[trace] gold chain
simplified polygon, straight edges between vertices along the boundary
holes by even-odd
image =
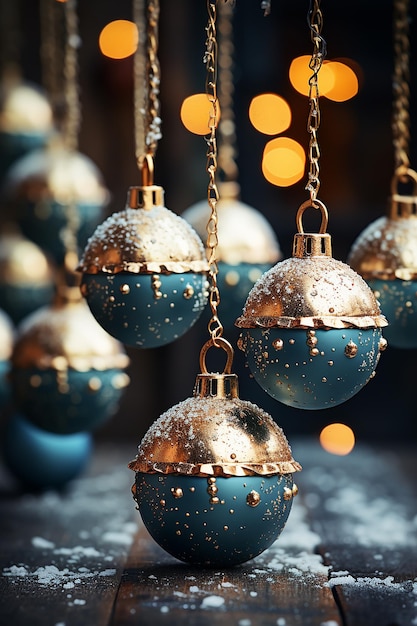
[[[78,140],[81,117],[79,96],[77,52],[80,45],[80,39],[78,30],[77,4],[76,0],[67,0],[64,6],[65,10],[66,40],[64,66],[66,110],[64,126],[64,138],[66,147],[71,150],[76,150],[78,146]]]
[[[394,0],[394,20],[393,24],[394,54],[393,95],[393,112],[392,123],[395,169],[400,176],[410,165],[409,157],[410,127],[409,105],[410,91],[409,87],[410,73],[409,63],[410,57],[409,24],[409,0]]]
[[[135,139],[135,152],[138,163],[146,152],[145,134],[146,132],[146,113],[147,99],[146,95],[145,40],[146,36],[145,13],[145,0],[134,0],[133,9],[133,16],[138,32],[138,44],[134,56],[134,117]]]
[[[160,9],[159,4],[159,0],[148,0],[147,9],[147,65],[148,87],[147,100],[148,108],[147,112],[146,143],[148,153],[154,156],[156,152],[158,142],[161,137],[161,125],[159,96],[160,82],[160,67],[157,54],[158,48],[158,37],[159,15]]]
[[[236,143],[235,120],[233,106],[234,87],[233,80],[233,56],[234,52],[232,19],[234,6],[230,3],[220,2],[218,10],[218,40],[219,44],[218,67],[218,83],[219,101],[221,109],[221,116],[218,127],[219,137],[218,157],[219,167],[224,174],[225,181],[235,182],[238,177],[238,170],[236,162],[237,152]]]
[[[320,186],[320,181],[319,177],[320,171],[319,163],[320,151],[318,140],[318,132],[320,125],[320,115],[318,75],[326,54],[326,43],[321,34],[323,22],[322,13],[320,7],[320,0],[311,0],[308,16],[308,22],[311,34],[311,40],[313,44],[313,52],[309,64],[310,68],[313,72],[309,80],[309,111],[307,128],[310,136],[308,157],[309,163],[308,182],[305,188],[310,194],[311,205],[313,205],[317,197]]]
[[[211,213],[207,225],[207,247],[210,252],[208,261],[209,265],[210,291],[209,300],[212,316],[208,324],[208,329],[215,346],[216,339],[221,337],[223,333],[223,327],[217,315],[217,311],[220,300],[220,295],[217,282],[218,267],[216,257],[216,249],[218,245],[218,237],[217,228],[218,224],[217,205],[219,196],[216,181],[216,175],[218,163],[217,155],[216,125],[218,108],[217,85],[217,42],[216,23],[217,13],[215,0],[207,0],[208,21],[206,29],[206,45],[204,59],[206,67],[206,94],[211,104],[210,111],[209,125],[210,133],[206,136],[207,148],[206,156],[207,156],[206,170],[209,176],[208,191],[208,202]]]

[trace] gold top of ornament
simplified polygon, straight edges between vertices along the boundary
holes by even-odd
[[[83,373],[92,369],[101,371],[114,368],[126,368],[130,360],[125,353],[122,344],[105,332],[95,320],[85,302],[81,297],[79,287],[69,287],[65,290],[62,285],[58,290],[56,299],[52,305],[37,310],[25,319],[18,328],[18,333],[11,360],[13,368],[29,368],[34,367],[43,369],[51,368],[61,372],[71,368]]]
[[[102,205],[108,204],[109,193],[105,187],[99,170],[89,158],[79,152],[68,150],[58,142],[52,144],[46,148],[32,151],[17,161],[10,169],[6,181],[6,193],[11,200],[20,200],[21,198],[34,203],[53,200],[66,206],[71,203]]]
[[[6,284],[37,287],[50,285],[52,282],[52,269],[47,258],[41,249],[34,243],[24,237],[17,231],[5,231],[0,237],[0,283]]]
[[[194,395],[165,412],[148,430],[139,447],[137,457],[128,465],[134,472],[212,476],[267,475],[300,471],[301,467],[293,458],[289,444],[281,428],[275,423],[270,415],[252,403],[239,399],[237,375],[229,373],[233,352],[229,343],[221,338],[209,340],[203,347],[200,357],[202,373],[197,376]],[[205,355],[208,348],[216,344],[220,347],[227,347],[228,361],[223,373],[208,373],[205,364]]]
[[[127,207],[122,211],[115,213],[99,226],[88,242],[78,269],[84,272],[94,274],[99,272],[114,273],[125,271],[135,273],[163,273],[206,272],[208,268],[203,245],[197,234],[187,222],[161,204],[153,203],[163,201],[163,191],[161,187],[151,186],[133,187],[129,189]]]
[[[224,182],[218,184],[219,192],[219,199],[217,203],[219,233],[217,251],[217,260],[232,265],[237,265],[241,263],[258,264],[273,264],[282,258],[281,250],[274,232],[270,225],[261,212],[239,200],[239,185],[234,182]],[[188,221],[195,229],[203,241],[207,234],[206,230],[207,218],[207,200],[195,204],[182,213],[182,217]]]
[[[361,234],[354,243],[348,260],[352,267],[366,279],[372,278],[376,279],[389,280],[399,279],[404,280],[417,280],[417,172],[408,168],[405,172],[398,171],[392,180],[392,192],[389,213],[370,224]],[[405,179],[413,183],[412,195],[402,195],[398,193],[398,183]]]
[[[52,132],[53,120],[52,109],[47,99],[40,89],[34,85],[17,80],[7,80],[3,85],[0,91],[0,132],[13,133],[40,134]]]
[[[380,311],[379,306],[372,291],[367,284],[351,267],[331,257],[331,236],[325,232],[327,223],[327,209],[319,200],[315,200],[315,206],[322,211],[322,225],[318,234],[303,233],[302,216],[305,209],[312,205],[310,200],[299,207],[297,215],[298,232],[294,237],[293,256],[277,264],[260,278],[249,293],[242,315],[236,321],[236,326],[243,328],[270,327],[291,328],[339,328],[354,327],[359,328],[382,327],[387,325],[387,321]]]

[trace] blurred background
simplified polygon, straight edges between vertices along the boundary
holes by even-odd
[[[321,97],[321,126],[319,130],[321,197],[330,213],[328,232],[332,235],[333,257],[345,261],[356,236],[372,221],[386,212],[394,166],[391,128],[393,53],[392,28],[392,1],[353,0],[349,3],[323,2],[323,35],[327,43],[329,59],[350,58],[357,66],[359,82],[358,95],[342,103]],[[259,0],[236,0],[233,19],[234,55],[234,105],[241,200],[259,210],[271,224],[286,259],[291,253],[296,211],[309,196],[305,190],[306,174],[293,186],[279,187],[265,180],[261,168],[262,153],[268,137],[257,131],[249,120],[248,111],[252,97],[269,91],[284,97],[292,111],[291,124],[284,134],[307,148],[308,99],[295,90],[289,79],[289,68],[294,57],[311,54],[312,48],[307,22],[308,1],[271,1],[271,14],[265,17]],[[97,44],[101,30],[114,19],[132,19],[132,2],[125,0],[78,1],[79,30],[82,43],[78,55],[82,118],[78,149],[97,165],[112,196],[105,214],[124,209],[128,187],[140,183],[135,160],[133,102],[133,57],[117,60],[103,56]],[[204,138],[188,132],[180,120],[180,108],[185,97],[205,90],[205,67],[203,63],[207,16],[205,0],[161,0],[159,49],[162,134],[155,159],[156,183],[164,187],[166,206],[178,215],[207,196],[206,149]],[[281,405],[265,394],[249,374],[242,351],[236,350],[234,368],[240,379],[240,396],[267,410],[282,427],[289,439],[297,435],[317,436],[325,425],[341,421],[352,428],[358,441],[414,441],[417,434],[417,412],[415,391],[416,351],[388,348],[382,357],[374,379],[353,399],[335,408],[322,411],[303,411]],[[131,360],[128,372],[131,379],[116,414],[94,433],[97,439],[132,441],[132,454],[148,426],[164,411],[192,394],[195,377],[199,370],[199,350],[208,337],[204,315],[186,335],[170,345],[153,349],[126,349]],[[18,17],[17,47],[22,76],[31,83],[42,84],[40,15],[38,2],[21,0],[15,4]],[[415,103],[417,90],[416,25],[411,22],[411,165],[417,164],[417,111]],[[239,333],[233,327],[224,334],[235,346]],[[417,2],[410,2],[412,12],[417,14]]]

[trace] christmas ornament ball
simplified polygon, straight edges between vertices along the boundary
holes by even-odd
[[[286,405],[306,409],[322,409],[338,405],[355,395],[373,376],[382,351],[387,346],[381,330],[386,321],[371,290],[362,278],[347,265],[331,257],[330,236],[326,234],[309,234],[299,233],[295,235],[293,257],[278,263],[261,277],[249,294],[241,317],[235,323],[242,331],[238,346],[245,351],[251,373],[262,388],[273,397]]]
[[[116,411],[124,389],[130,380],[125,371],[129,361],[121,344],[111,337],[97,324],[79,293],[79,287],[65,288],[64,295],[58,294],[53,304],[37,311],[23,321],[18,328],[16,340],[11,358],[10,378],[12,391],[16,406],[36,426],[53,433],[68,434],[96,429],[112,416]],[[68,298],[69,293],[74,300]]]
[[[11,318],[16,325],[35,310],[49,303],[54,293],[53,276],[53,271],[49,260],[43,251],[34,243],[14,229],[6,229],[0,236],[0,300],[1,306]]]
[[[44,149],[34,150],[17,161],[8,172],[5,184],[6,197],[24,235],[31,239],[53,258],[57,264],[62,264],[68,249],[74,250],[74,236],[75,246],[80,252],[102,217],[104,208],[108,202],[109,194],[105,187],[99,170],[88,157],[76,151],[67,149],[57,140]]]
[[[222,321],[225,326],[233,327],[236,316],[236,311],[242,308],[250,290],[259,277],[282,257],[277,238],[271,226],[262,213],[239,199],[239,186],[234,182],[219,182],[219,199],[217,204],[218,216],[218,244],[216,251],[218,270],[217,281],[222,301]],[[191,224],[203,241],[207,239],[208,205],[206,200],[195,204],[182,213],[182,217]]]
[[[417,347],[417,173],[408,168],[406,175],[414,185],[413,195],[402,195],[397,192],[400,174],[393,178],[391,202],[388,215],[379,218],[366,227],[353,244],[348,260],[352,266],[367,282],[374,292],[389,323],[384,335],[391,346],[404,349],[412,349]]]
[[[292,473],[302,468],[293,458],[285,435],[268,414],[254,404],[240,399],[237,392],[237,377],[232,374],[202,374],[197,379],[194,395],[164,413],[150,428],[140,444],[137,458],[128,465],[137,473],[132,492],[145,525],[152,536],[167,552],[180,560],[197,565],[213,567],[228,567],[242,563],[260,554],[276,540],[285,526],[297,488],[293,483]]]
[[[195,232],[187,222],[163,206],[163,189],[157,186],[131,187],[128,196],[128,206],[122,211],[114,214],[98,227],[89,240],[79,267],[83,273],[81,290],[94,316],[106,331],[126,345],[143,348],[153,348],[168,344],[184,334],[199,318],[207,302],[208,286],[206,275],[208,267],[202,243]]]
[[[90,458],[92,449],[92,438],[90,434],[83,432],[66,435],[59,435],[47,432],[37,427],[20,414],[15,414],[8,421],[2,445],[5,464],[11,472],[23,485],[26,490],[60,489],[83,472]]]
[[[0,90],[0,180],[4,177],[12,164],[26,153],[44,146],[53,132],[53,117],[51,107],[46,97],[38,86],[12,78],[6,78]]]

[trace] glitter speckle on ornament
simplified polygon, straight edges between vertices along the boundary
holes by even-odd
[[[249,294],[241,317],[235,323],[242,331],[238,346],[245,351],[251,372],[262,388],[282,403],[303,409],[320,409],[338,405],[353,396],[373,377],[381,352],[387,346],[380,329],[387,323],[371,290],[362,278],[347,265],[331,257],[331,237],[323,231],[319,234],[307,234],[303,232],[301,218],[304,210],[311,205],[309,201],[300,207],[297,217],[298,231],[294,238],[293,256],[277,264],[262,276]],[[328,217],[323,204],[316,200],[323,213],[323,219]]]
[[[185,333],[200,316],[207,302],[208,286],[206,275],[208,267],[202,243],[198,236],[187,222],[163,206],[163,191],[161,187],[150,185],[130,188],[128,196],[128,205],[123,211],[114,214],[98,227],[88,243],[79,267],[83,274],[81,289],[94,316],[106,331],[124,343],[133,347],[152,348],[170,343]]]

